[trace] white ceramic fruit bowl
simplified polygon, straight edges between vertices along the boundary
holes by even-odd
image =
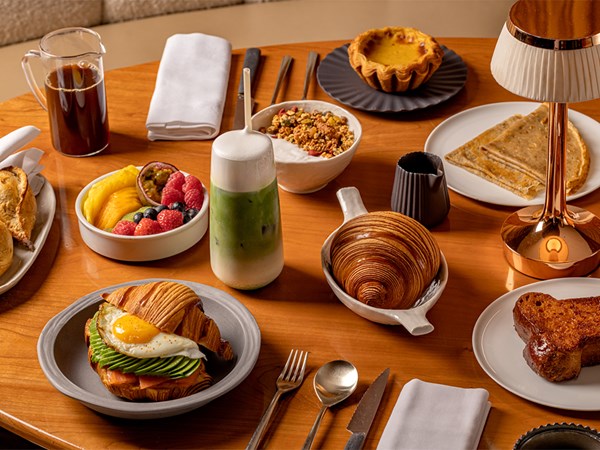
[[[278,183],[281,188],[289,192],[302,194],[314,192],[321,189],[343,172],[350,163],[359,145],[362,135],[362,128],[357,118],[347,110],[331,103],[314,100],[298,100],[285,102],[272,105],[255,114],[252,118],[252,124],[254,131],[271,124],[272,117],[282,109],[289,109],[296,106],[308,112],[317,111],[329,111],[338,116],[347,118],[350,130],[354,132],[354,143],[349,149],[338,155],[328,159],[320,157],[310,156],[295,145],[283,139],[272,139],[273,143]]]
[[[322,247],[321,254],[322,268],[328,283],[335,295],[341,302],[355,313],[371,321],[388,325],[403,325],[409,333],[416,336],[430,333],[434,328],[426,317],[426,313],[434,306],[444,290],[448,280],[448,267],[445,257],[441,253],[441,262],[438,272],[430,284],[416,301],[410,309],[388,309],[372,307],[347,294],[337,283],[331,272],[331,243],[339,228],[339,226],[325,241]],[[347,187],[341,189],[336,193],[344,215],[344,223],[360,215],[368,212],[363,203],[358,190],[354,187]]]
[[[115,172],[112,172],[95,179],[82,189],[76,199],[75,208],[79,226],[79,230],[83,240],[90,249],[103,256],[116,260],[134,262],[151,261],[166,258],[180,253],[190,248],[202,239],[208,228],[208,207],[209,199],[207,191],[204,186],[204,201],[202,207],[197,215],[187,223],[175,229],[166,232],[144,236],[126,236],[114,234],[100,229],[94,226],[85,219],[82,210],[82,205],[92,185]]]

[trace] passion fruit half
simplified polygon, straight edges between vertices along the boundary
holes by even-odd
[[[138,195],[143,204],[148,205],[157,206],[161,204],[161,199],[162,191],[168,179],[171,174],[179,170],[171,164],[157,161],[153,161],[146,164],[140,171],[137,177],[136,184]]]

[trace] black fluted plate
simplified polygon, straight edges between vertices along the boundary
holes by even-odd
[[[456,53],[442,45],[444,56],[440,66],[427,83],[412,91],[401,93],[388,93],[373,89],[360,78],[349,63],[348,52],[349,43],[337,48],[327,55],[318,66],[317,79],[322,89],[333,98],[344,104],[360,110],[375,112],[401,112],[422,109],[445,101],[458,93],[465,84],[467,76],[467,68],[465,63]]]

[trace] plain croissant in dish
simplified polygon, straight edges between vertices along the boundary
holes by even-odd
[[[434,238],[428,230],[416,220],[402,214],[390,211],[368,213],[354,218],[342,225],[332,240],[331,249],[331,265],[334,278],[347,294],[368,305],[379,308],[392,309],[406,309],[411,307],[437,274],[441,260],[440,250]]]

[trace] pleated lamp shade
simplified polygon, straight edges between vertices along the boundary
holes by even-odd
[[[529,99],[544,102],[568,103],[585,101],[600,98],[600,0],[519,0],[511,9],[509,17],[500,34],[491,62],[491,73],[498,83],[510,92]]]

